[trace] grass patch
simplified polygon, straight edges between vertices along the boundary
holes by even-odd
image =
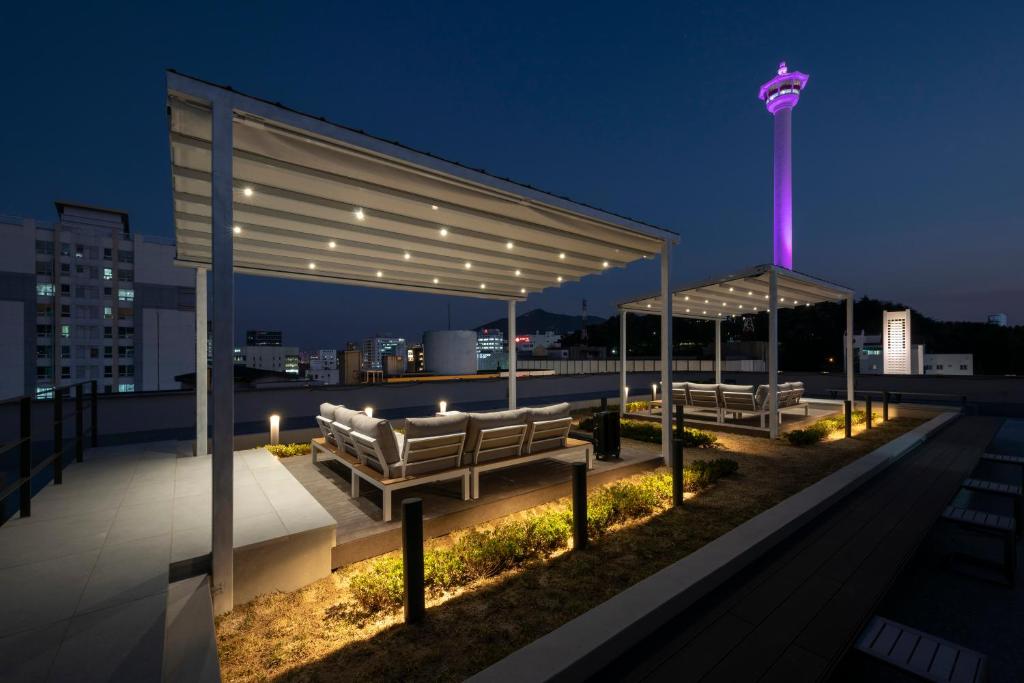
[[[351,579],[369,569],[376,559],[349,565],[298,591],[264,595],[217,618],[217,644],[224,681],[398,680],[403,681],[460,681],[703,546],[747,520],[925,421],[915,417],[898,417],[848,439],[828,440],[807,448],[794,447],[786,441],[733,433],[718,433],[717,451],[740,464],[738,471],[688,499],[685,505],[622,524],[592,541],[586,552],[556,551],[545,561],[533,561],[429,598],[425,623],[412,627],[401,624],[401,612],[383,610],[361,624],[338,618],[338,605],[352,603]],[[624,441],[623,446],[632,454],[660,454],[658,444]],[[435,555],[434,574],[458,573],[446,555]],[[558,507],[558,502],[496,521],[492,527]]]
[[[300,455],[308,455],[311,451],[311,443],[291,443],[287,444],[267,444],[262,447],[274,455],[280,458],[292,457]]]
[[[814,444],[823,440],[833,433],[845,429],[845,415],[839,415],[822,418],[802,429],[789,431],[785,435],[790,444],[797,446],[805,446]],[[866,412],[862,410],[852,411],[851,418],[852,425],[866,424]],[[872,412],[873,422],[878,420],[878,414]]]
[[[495,576],[569,547],[572,534],[572,509],[568,502],[562,501],[554,507],[524,518],[504,521],[488,529],[475,529],[457,536],[452,543],[431,543],[425,551],[425,585],[428,596],[437,597],[477,580]],[[670,473],[661,471],[641,475],[589,491],[587,508],[588,536],[593,539],[600,538],[617,525],[650,515],[669,505],[672,498]],[[355,574],[350,581],[353,602],[335,608],[332,615],[360,623],[380,612],[401,608],[403,600],[403,571],[401,555],[389,555],[372,562],[366,570]],[[684,469],[684,491],[696,492],[737,471],[738,462],[720,457],[710,461],[695,460]]]

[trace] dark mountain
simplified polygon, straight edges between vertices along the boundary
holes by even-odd
[[[581,316],[576,316],[549,312],[538,308],[517,316],[517,324],[516,328],[518,334],[528,334],[551,331],[561,334],[566,334],[581,329]],[[478,331],[487,328],[500,328],[507,336],[507,318],[501,318],[481,325],[474,329]],[[592,316],[588,318],[588,325],[600,322],[598,318]]]

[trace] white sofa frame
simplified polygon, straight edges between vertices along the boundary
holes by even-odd
[[[593,469],[593,446],[588,442],[569,440],[568,435],[572,421],[570,417],[481,430],[472,453],[471,471],[472,475],[471,491],[473,500],[480,498],[480,473],[516,466],[538,460],[559,458],[563,456],[582,455],[588,470]],[[497,450],[506,449],[513,445],[517,446],[515,454],[490,461],[479,462],[480,455]],[[535,452],[536,446],[547,445],[557,441],[563,446]]]
[[[465,432],[427,437],[404,439],[399,461],[387,464],[376,438],[351,430],[351,435],[359,455],[359,464],[351,465],[351,497],[359,497],[360,481],[364,481],[382,491],[383,521],[388,522],[392,519],[392,492],[421,484],[462,478],[462,490],[463,500],[470,500],[470,469],[460,465],[465,439]],[[416,474],[411,474],[408,470],[417,466],[440,463],[453,459],[455,467]],[[368,464],[371,458],[380,469]]]

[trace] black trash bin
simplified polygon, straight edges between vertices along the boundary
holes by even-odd
[[[602,411],[594,414],[594,449],[595,455],[599,460],[618,459],[621,453],[620,432],[620,415],[618,411]]]

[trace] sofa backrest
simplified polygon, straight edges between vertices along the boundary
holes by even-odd
[[[468,413],[469,419],[467,430],[467,438],[465,444],[465,452],[470,455],[476,450],[482,430],[519,425],[526,426],[528,414],[526,409],[517,409],[484,413]],[[503,450],[501,454],[493,454],[491,458],[504,457],[518,453],[518,447],[513,448],[509,447]]]
[[[350,427],[352,426],[352,417],[356,415],[365,415],[362,411],[358,411],[347,408],[340,405],[335,409],[332,419],[335,421]]]
[[[375,440],[376,450],[383,463],[375,463],[372,454],[366,452],[367,446],[366,442],[359,442],[360,455],[365,458],[367,464],[388,475],[387,467],[399,462],[400,458],[397,441],[392,427],[386,419],[373,418],[361,413],[352,416],[350,425],[353,431]]]
[[[528,423],[523,449],[523,454],[532,454],[565,447],[572,421],[570,416],[548,420],[533,420]]]
[[[687,383],[687,403],[693,406],[698,407],[712,408],[718,407],[720,402],[717,384]]]
[[[334,420],[334,411],[339,406],[326,402],[320,404],[319,411],[319,415],[329,420]]]
[[[465,435],[464,431],[451,432],[429,436],[409,437],[407,424],[407,432],[403,442],[401,469],[401,476],[453,469],[460,466],[463,456],[463,450]]]
[[[430,417],[407,418],[405,422],[405,439],[410,439],[448,435],[459,433],[465,435],[468,426],[469,414],[458,412],[449,412],[442,416]]]

